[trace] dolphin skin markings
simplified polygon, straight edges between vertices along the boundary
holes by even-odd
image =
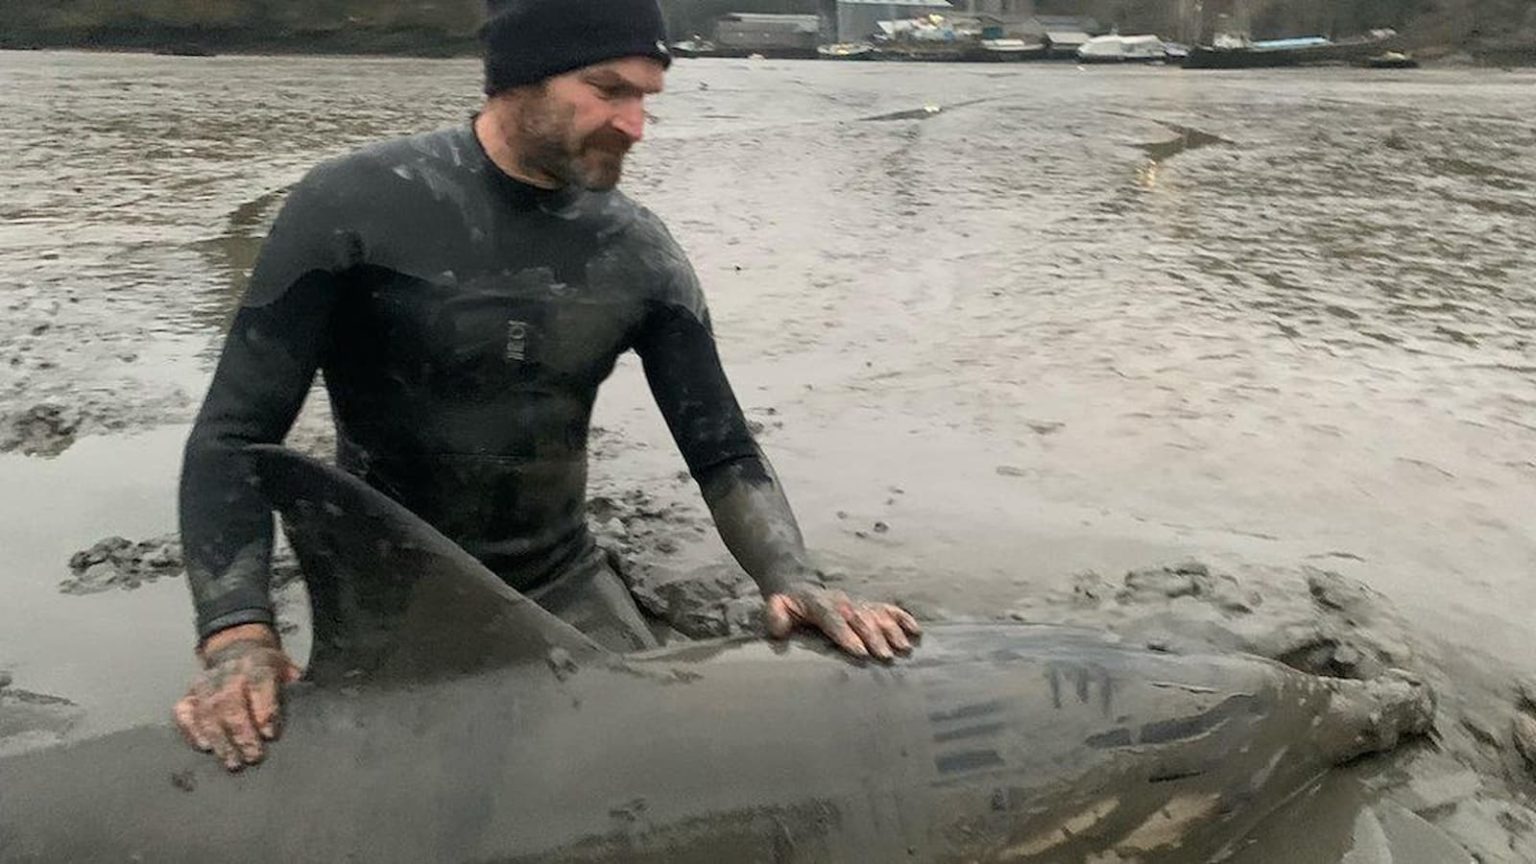
[[[1429,691],[1404,677],[1365,682],[1319,678],[1246,655],[1184,656],[1128,648],[1098,631],[1020,624],[934,624],[913,656],[889,666],[858,663],[812,641],[701,641],[623,657],[608,653],[504,584],[474,559],[400,506],[348,475],[277,447],[258,447],[259,483],[285,521],[306,573],[315,614],[315,646],[309,675],[288,692],[285,733],[264,764],[235,776],[183,744],[168,723],[29,752],[0,761],[0,862],[356,861],[361,862],[774,862],[1200,862],[1220,859],[1271,810],[1336,765],[1427,729],[1433,708]]]

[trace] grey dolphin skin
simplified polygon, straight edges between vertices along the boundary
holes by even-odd
[[[235,776],[183,744],[167,723],[0,760],[0,862],[657,862],[715,864],[758,862],[1201,862],[1221,859],[1270,811],[1336,765],[1426,730],[1433,710],[1428,691],[1403,677],[1364,682],[1318,678],[1249,655],[1181,656],[1126,648],[1104,633],[1049,626],[974,624],[932,625],[917,653],[890,666],[858,663],[812,641],[692,643],[624,657],[607,653],[512,590],[457,546],[361,481],[280,448],[261,447],[260,486],[286,521],[313,596],[316,648],[308,680],[289,691],[286,730],[264,764]]]

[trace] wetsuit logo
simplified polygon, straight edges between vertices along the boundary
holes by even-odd
[[[526,322],[514,320],[508,320],[504,355],[506,360],[511,361],[522,362],[526,360],[527,337],[529,328]]]

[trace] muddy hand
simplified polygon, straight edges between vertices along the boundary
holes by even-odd
[[[767,623],[769,634],[775,638],[784,638],[797,626],[809,627],[820,631],[844,651],[854,656],[890,660],[894,654],[910,652],[913,638],[921,634],[919,624],[908,612],[893,604],[870,602],[852,598],[843,592],[811,584],[802,584],[769,596],[767,603]]]
[[[301,672],[282,650],[276,634],[266,624],[241,625],[213,635],[199,652],[205,666],[174,710],[176,724],[192,746],[215,755],[233,772],[262,759],[264,741],[274,740],[280,732],[280,687],[299,679]]]

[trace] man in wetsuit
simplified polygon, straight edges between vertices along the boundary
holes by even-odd
[[[686,257],[657,217],[615,190],[625,154],[643,135],[645,97],[660,92],[670,59],[656,0],[492,0],[485,36],[487,102],[471,124],[376,145],[319,165],[293,190],[262,250],[187,447],[181,485],[181,527],[205,670],[175,708],[178,724],[193,745],[216,754],[232,771],[257,760],[278,730],[280,687],[299,676],[276,636],[268,581],[273,523],[242,448],[284,439],[319,369],[332,399],[339,465],[408,506],[519,590],[609,648],[625,652],[655,644],[632,598],[587,530],[584,508],[590,414],[598,388],[625,350],[637,351],[653,394],[728,548],[766,595],[768,631],[780,637],[801,624],[819,630],[848,653],[885,659],[909,649],[917,623],[897,606],[857,601],[821,585],[774,472],[754,441],[720,365],[702,293]]]

